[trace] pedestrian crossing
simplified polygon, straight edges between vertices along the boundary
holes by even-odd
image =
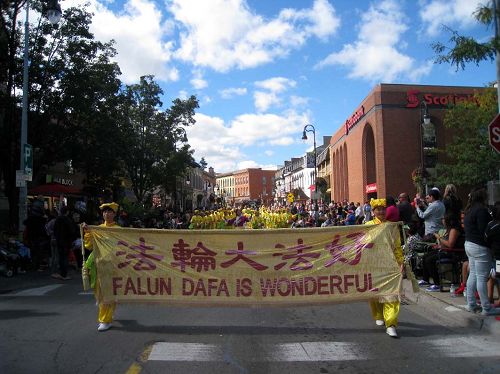
[[[20,291],[10,293],[0,294],[0,297],[25,297],[44,296],[50,292],[51,292],[63,286],[64,285],[58,284],[52,284],[54,285],[49,285],[40,287],[32,288]]]
[[[380,357],[377,347],[364,343],[332,341],[310,341],[308,342],[301,342],[266,344],[259,345],[259,355],[251,357],[246,356],[244,360],[254,362],[322,362],[375,360]],[[214,344],[175,342],[157,342],[151,347],[147,361],[180,362],[222,362],[228,357],[222,345]],[[425,348],[433,355],[440,357],[458,358],[487,357],[497,358],[500,350],[500,343],[485,344],[484,338],[467,336],[459,337],[449,338],[434,338],[418,342],[419,349]]]

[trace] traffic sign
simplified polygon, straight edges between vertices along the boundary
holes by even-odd
[[[294,195],[292,193],[288,193],[287,198],[288,202],[290,203],[294,202]]]
[[[23,170],[16,170],[16,187],[25,187],[26,185],[26,176]]]
[[[491,145],[493,149],[495,149],[497,153],[500,153],[500,114],[497,114],[493,121],[489,124],[488,128],[489,138],[490,145]]]
[[[27,181],[32,181],[33,169],[33,154],[32,145],[26,143],[25,145],[24,143],[24,173]]]

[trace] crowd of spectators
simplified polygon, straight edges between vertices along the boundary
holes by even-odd
[[[484,201],[485,189],[471,191],[465,210],[465,226],[464,221],[464,208],[454,185],[447,185],[442,196],[438,188],[431,188],[424,197],[417,194],[412,198],[405,191],[396,196],[386,196],[386,220],[395,222],[402,221],[406,230],[401,233],[402,240],[406,239],[405,254],[417,275],[424,276],[420,283],[429,291],[439,291],[440,287],[436,266],[436,257],[439,249],[465,247],[463,252],[461,282],[456,294],[464,293],[467,285],[480,291],[475,295],[467,291],[470,310],[478,309],[475,296],[479,296],[486,309],[494,306],[493,290],[495,286],[500,290],[500,285],[496,276],[496,261],[500,261],[500,231],[499,202],[489,211]],[[344,200],[328,202],[302,201],[284,204],[274,203],[268,206],[245,205],[220,207],[213,210],[202,209],[182,212],[168,209],[158,209],[141,216],[134,216],[122,209],[117,215],[116,222],[123,227],[165,229],[196,229],[241,227],[248,228],[297,228],[338,226],[363,224],[373,219],[373,213],[369,201],[355,203]],[[59,280],[69,280],[68,268],[79,268],[82,262],[79,224],[84,221],[90,224],[101,224],[99,214],[92,215],[83,202],[78,200],[72,207],[64,206],[57,210],[48,211],[43,199],[35,199],[31,204],[22,240],[5,237],[0,244],[19,254],[14,272],[35,271],[49,271],[52,277]],[[478,254],[486,253],[485,247],[489,252],[483,256],[488,263],[478,259]],[[472,257],[474,262],[471,269],[468,260]],[[424,256],[416,256],[419,251],[425,251]]]

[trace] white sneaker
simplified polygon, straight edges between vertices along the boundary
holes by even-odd
[[[101,332],[109,330],[112,326],[112,324],[110,323],[100,323],[97,329],[97,330]]]
[[[394,326],[391,326],[386,329],[386,333],[390,336],[396,338],[398,337],[396,329]]]
[[[376,325],[379,326],[383,326],[385,324],[384,320],[375,320]]]

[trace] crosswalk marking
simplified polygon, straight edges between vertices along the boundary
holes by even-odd
[[[366,354],[360,357],[360,351],[355,343],[337,342],[300,342],[296,343],[274,344],[263,344],[262,351],[267,353],[260,357],[255,357],[255,361],[280,362],[300,362],[323,361],[343,361],[358,360],[362,357],[367,360]],[[224,352],[222,347],[214,344],[158,342],[153,345],[148,361],[194,361],[217,362],[224,360]]]
[[[500,350],[500,344],[496,343],[486,343],[484,338],[478,337],[454,337],[452,338],[446,338],[427,340],[425,343],[441,355],[449,357],[498,357]]]
[[[376,359],[377,355],[365,344],[346,342],[324,341],[316,342],[303,342],[268,344],[260,345],[261,355],[250,358],[246,359],[257,362],[321,362],[365,360]],[[156,342],[152,347],[147,361],[163,361],[174,362],[178,361],[221,362],[228,358],[223,346],[215,344],[171,342]],[[497,357],[500,350],[500,343],[486,343],[483,337],[456,337],[437,339],[428,339],[421,343],[434,355],[438,353],[439,357],[465,358],[474,357]]]
[[[156,361],[223,361],[223,353],[221,348],[215,345],[198,343],[180,343],[160,342],[155,344],[154,344],[151,352],[149,356],[149,360]]]
[[[18,297],[45,296],[44,295],[62,286],[61,284],[53,284],[55,285],[51,285],[40,287],[28,289],[14,293],[2,294],[0,296],[9,297],[15,296]]]
[[[357,344],[342,342],[301,342],[295,343],[279,344],[269,348],[269,352],[272,352],[270,359],[266,361],[276,361],[280,362],[289,361],[301,362],[306,361],[343,361],[360,360],[359,351],[357,348]],[[367,357],[362,358],[367,359]]]

